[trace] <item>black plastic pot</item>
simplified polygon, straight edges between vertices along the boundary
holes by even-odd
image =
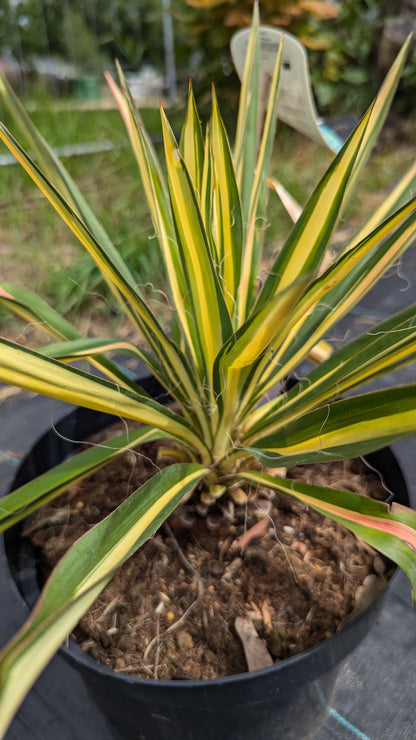
[[[302,653],[263,670],[208,681],[160,681],[137,678],[113,672],[84,653],[74,642],[61,650],[62,655],[81,673],[88,692],[113,726],[117,737],[127,740],[303,740],[314,738],[327,719],[335,688],[335,681],[342,662],[362,640],[376,619],[384,598],[384,593],[353,622],[327,640]],[[52,429],[41,438],[20,466],[12,488],[20,485],[61,461],[75,450],[77,445],[68,441],[84,439],[113,422],[115,418],[79,408],[57,424],[59,435]],[[19,536],[16,528],[6,534],[6,552],[11,573],[25,601],[31,608],[39,593],[31,545]],[[380,472],[388,488],[393,491],[398,502],[408,505],[408,491],[402,472],[391,450],[387,448],[366,457],[370,464]],[[159,392],[159,387],[150,379],[140,383],[156,396]]]

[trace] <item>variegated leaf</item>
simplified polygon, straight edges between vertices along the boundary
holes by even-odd
[[[212,155],[212,165],[218,206],[217,213],[217,228],[218,240],[217,251],[223,283],[224,294],[230,315],[235,314],[235,308],[240,286],[240,274],[243,250],[243,224],[240,200],[230,148],[225,130],[220,114],[214,90],[213,91],[213,108],[210,129],[210,140]]]
[[[414,554],[416,547],[416,512],[395,503],[390,505],[353,492],[328,488],[289,479],[283,479],[256,472],[242,473],[241,478],[259,487],[277,491],[304,503],[324,515],[342,524],[392,560],[404,570],[409,577],[414,593],[416,590],[416,564]]]
[[[70,342],[87,342],[74,326],[57,312],[45,301],[33,293],[24,288],[13,286],[7,283],[0,283],[0,304],[4,303],[5,307],[27,321],[35,323],[56,339],[67,340],[58,345],[67,347]],[[95,345],[94,353],[89,354],[84,352],[83,355],[88,357],[89,362],[100,371],[109,379],[115,381],[124,387],[136,390],[136,385],[124,372],[120,367],[107,358],[100,355]],[[136,355],[150,365],[155,375],[161,380],[162,372],[156,361],[143,351],[136,349]],[[50,349],[44,349],[45,354],[50,353]]]
[[[258,300],[258,306],[262,304],[297,278],[305,274],[316,272],[321,262],[340,211],[346,187],[370,119],[371,109],[370,109],[332,163],[311,196],[274,263],[266,280]]]
[[[302,415],[294,421],[271,433],[261,430],[243,440],[242,446],[250,449],[253,455],[271,467],[293,464],[300,464],[346,458],[368,453],[402,438],[416,433],[416,383],[367,393],[327,404]]]
[[[201,125],[197,110],[191,82],[189,83],[188,104],[186,118],[181,134],[179,148],[194,186],[197,199],[201,197],[202,182],[204,158],[204,146]]]
[[[190,493],[207,471],[199,465],[181,464],[164,469],[134,493],[112,513],[89,531],[74,544],[52,573],[31,616],[0,654],[0,735],[5,732],[13,715],[26,693],[78,621],[124,561],[134,553],[156,530],[177,505],[185,494]]]
[[[137,429],[131,429],[126,433],[87,448],[13,491],[1,499],[0,510],[0,531],[7,529],[28,516],[48,502],[55,498],[70,486],[78,482],[124,452],[138,445],[164,437],[161,433],[148,426],[142,426]],[[80,442],[80,448],[84,444]]]
[[[6,340],[0,339],[0,380],[38,393],[99,411],[127,417],[155,427],[168,434],[176,436],[184,442],[193,445],[201,451],[205,449],[204,444],[190,426],[178,415],[141,393],[139,388],[134,393],[109,382],[49,358],[44,357],[38,353]]]
[[[416,360],[416,303],[368,330],[329,356],[321,365],[310,372],[306,379],[302,379],[288,392],[257,408],[245,419],[245,427],[251,433],[276,431],[287,423],[294,420],[313,408],[383,374],[400,368]]]
[[[165,115],[162,110],[162,118],[165,152],[171,202],[177,236],[190,293],[190,298],[203,360],[205,364],[205,376],[210,381],[212,374],[212,369],[216,354],[231,333],[231,321],[222,290],[212,259],[208,241],[198,205],[193,183],[188,173],[172,131]]]
[[[257,393],[253,398],[268,391],[278,380],[292,372],[309,353],[313,347],[325,337],[333,326],[342,318],[362,299],[400,255],[412,244],[416,233],[416,198],[413,198],[360,243],[343,255],[311,284],[310,288],[291,314],[291,319],[296,321],[288,327],[287,336],[275,353],[272,362],[259,370],[251,382],[251,387],[257,387]]]

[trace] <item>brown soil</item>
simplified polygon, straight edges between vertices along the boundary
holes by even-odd
[[[238,673],[292,656],[330,636],[384,586],[392,569],[391,564],[342,527],[287,497],[266,493],[247,505],[239,507],[230,501],[219,503],[207,510],[202,504],[188,502],[171,517],[170,521],[125,564],[82,619],[74,634],[83,648],[113,669],[144,677],[167,679],[203,679]],[[73,541],[109,512],[154,472],[155,445],[146,445],[139,455],[131,452],[113,462],[41,510],[30,525],[32,540],[42,551],[43,571],[49,571]],[[288,477],[357,490],[382,499],[385,493],[376,475],[359,460],[288,469]]]

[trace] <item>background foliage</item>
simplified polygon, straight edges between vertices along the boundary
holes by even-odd
[[[13,55],[19,62],[33,55],[58,56],[91,70],[100,70],[118,57],[125,67],[137,70],[145,62],[164,72],[163,21],[164,0],[3,0],[0,4],[0,55]],[[376,66],[377,50],[382,27],[392,10],[384,0],[261,0],[261,22],[285,29],[297,36],[308,49],[313,85],[320,113],[336,115],[342,105],[342,112],[352,111],[361,114],[368,100],[377,88],[381,78]],[[253,0],[170,0],[175,40],[175,53],[178,75],[185,90],[188,77],[192,74],[195,84],[208,86],[214,80],[223,100],[222,87],[232,94],[237,86],[229,51],[230,37],[240,28],[250,24]],[[409,91],[415,76],[416,58],[406,72],[403,89]]]
[[[319,110],[324,114],[336,115],[340,112],[362,113],[370,96],[376,93],[382,75],[378,72],[376,63],[378,42],[385,17],[385,0],[347,0],[341,3],[334,0],[299,0],[295,2],[284,0],[262,0],[260,6],[262,23],[281,28],[297,36],[307,49],[310,63],[312,82]],[[228,51],[231,37],[238,29],[249,25],[253,0],[182,0],[182,4],[188,6],[181,17],[188,30],[189,42],[198,60],[201,76],[214,79],[218,85],[229,85],[233,70]]]
[[[0,6],[0,53],[10,52],[19,60],[34,54],[44,54],[58,55],[69,61],[95,66],[105,63],[117,56],[130,65],[140,65],[144,58],[158,64],[161,58],[162,32],[161,3],[143,0],[136,2],[130,0],[16,0],[4,0]]]

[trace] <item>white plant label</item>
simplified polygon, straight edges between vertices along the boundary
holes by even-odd
[[[342,145],[342,140],[318,118],[310,82],[307,54],[305,49],[295,36],[271,27],[261,26],[259,30],[260,50],[260,90],[265,89],[272,79],[277,53],[282,36],[284,37],[283,44],[283,53],[278,95],[277,117],[284,122],[313,140],[328,147],[334,151],[338,151]],[[247,50],[250,30],[244,29],[234,35],[231,42],[231,53],[238,75],[242,78]]]

